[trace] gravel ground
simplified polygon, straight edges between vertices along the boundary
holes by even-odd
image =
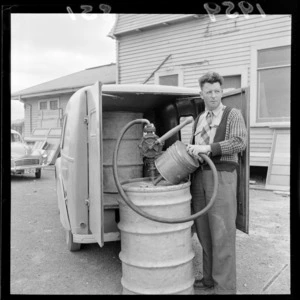
[[[50,168],[44,171],[40,180],[23,176],[13,177],[11,181],[11,252],[10,263],[11,267],[10,286],[12,294],[122,294],[122,287],[120,282],[122,274],[121,262],[118,256],[120,249],[120,242],[107,243],[102,249],[96,244],[83,245],[82,250],[78,252],[69,252],[66,247],[64,231],[60,223],[55,190],[54,170]],[[238,294],[290,294],[290,240],[289,195],[276,194],[272,191],[250,189],[250,229],[249,236],[237,230],[237,284]],[[194,260],[195,274],[200,276],[201,264],[201,247],[194,234],[193,239],[193,246],[196,256]]]

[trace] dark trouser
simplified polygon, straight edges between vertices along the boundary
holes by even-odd
[[[222,171],[217,171],[219,183],[218,192],[214,204],[208,212],[195,220],[196,231],[203,250],[203,273],[204,283],[210,284],[214,284],[216,294],[236,294],[236,254],[235,250],[236,238],[236,225],[235,225],[237,206],[236,194],[237,178],[236,170],[232,172]],[[194,214],[204,208],[211,198],[213,193],[213,174],[211,170],[203,170],[199,169],[193,174],[191,191],[192,197],[192,202]]]

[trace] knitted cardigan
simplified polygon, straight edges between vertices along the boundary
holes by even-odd
[[[246,149],[247,141],[247,132],[245,124],[243,117],[241,113],[238,109],[227,107],[226,106],[222,116],[221,122],[218,127],[212,144],[210,144],[211,148],[211,158],[215,165],[217,170],[226,170],[231,171],[238,166],[238,154]],[[195,120],[192,131],[192,136],[189,144],[194,144],[195,142],[194,134],[200,117],[203,112],[197,116]]]

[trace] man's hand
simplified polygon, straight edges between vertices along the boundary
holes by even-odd
[[[199,159],[199,153],[203,154],[207,154],[208,155],[210,151],[211,153],[211,149],[210,145],[194,145],[188,144],[187,147],[187,151],[190,155],[194,156],[194,157]]]

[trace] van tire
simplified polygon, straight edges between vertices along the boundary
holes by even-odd
[[[69,230],[67,230],[66,233],[66,240],[67,246],[69,251],[73,252],[78,251],[81,249],[81,244],[79,243],[74,243],[73,240],[73,235],[71,231]]]

